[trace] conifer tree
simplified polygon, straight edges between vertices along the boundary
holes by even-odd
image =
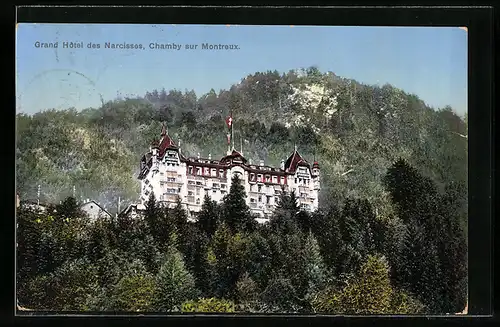
[[[170,211],[170,214],[172,218],[178,233],[181,234],[188,221],[187,213],[182,204],[180,197],[177,197],[176,204],[174,208]]]
[[[299,227],[297,220],[297,216],[299,212],[299,208],[295,194],[293,191],[289,193],[282,189],[279,200],[278,204],[275,209],[272,216],[271,215],[270,224],[271,228],[276,231],[283,234],[291,234],[296,233]]]
[[[211,238],[214,234],[217,228],[218,220],[219,220],[218,213],[219,215],[217,204],[216,202],[212,200],[208,194],[205,194],[204,201],[202,205],[202,208],[197,217],[197,225],[207,236]]]
[[[449,187],[441,202],[443,221],[440,236],[438,240],[438,253],[441,265],[443,282],[442,294],[443,306],[442,311],[449,313],[462,312],[467,302],[467,242],[465,232],[462,228],[461,223],[461,212],[465,211],[461,202],[460,204],[460,195],[454,193],[461,190]]]
[[[307,299],[311,299],[315,293],[319,292],[320,290],[324,288],[327,279],[326,272],[326,267],[323,260],[318,243],[313,234],[310,231],[307,235],[306,241],[303,252],[304,259],[304,278],[307,283],[305,291],[305,296]]]
[[[160,224],[160,209],[157,203],[156,198],[152,191],[145,206],[145,211],[144,218],[146,222],[149,234],[156,238],[158,237],[157,232],[157,228]]]
[[[157,311],[181,311],[182,302],[196,298],[199,294],[199,293],[195,286],[195,280],[191,273],[187,269],[180,253],[174,249],[170,249],[166,255],[157,275],[154,300],[154,306]]]
[[[81,216],[83,216],[83,212],[81,211],[75,198],[70,196],[65,199],[62,203],[55,206],[56,211],[56,215],[62,219],[69,218],[75,218]]]
[[[245,230],[250,231],[254,228],[256,223],[251,214],[250,209],[246,203],[246,195],[244,187],[241,182],[241,180],[236,173],[232,178],[229,193],[224,197],[223,206],[223,219],[231,232],[234,233]]]
[[[435,313],[439,312],[441,288],[442,284],[440,266],[436,247],[426,236],[424,227],[414,224],[408,224],[401,258],[402,262],[398,265],[401,269],[397,274],[398,278],[402,283],[402,287],[415,295],[417,299],[427,306],[431,313]]]

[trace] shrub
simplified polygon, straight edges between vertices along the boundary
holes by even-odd
[[[188,301],[182,304],[182,312],[199,312],[206,313],[223,312],[230,313],[235,312],[235,306],[233,302],[227,300],[214,298],[204,298],[194,301]]]

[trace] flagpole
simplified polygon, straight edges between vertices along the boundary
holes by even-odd
[[[231,133],[232,145],[233,150],[234,148],[234,126],[233,128],[234,123],[233,112],[231,107],[231,115],[230,113],[231,119]]]

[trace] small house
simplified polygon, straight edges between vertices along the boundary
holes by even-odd
[[[109,212],[95,201],[93,200],[88,199],[80,205],[80,209],[85,213],[86,213],[91,220],[96,220],[100,218],[110,219],[112,216]]]

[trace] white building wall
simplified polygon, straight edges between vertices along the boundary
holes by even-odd
[[[145,205],[149,197],[149,192],[153,191],[157,200],[171,206],[175,205],[176,197],[180,197],[182,203],[189,212],[200,212],[206,194],[210,195],[211,199],[220,203],[231,187],[231,179],[234,174],[238,174],[243,184],[247,196],[246,202],[254,213],[262,217],[271,214],[278,203],[279,195],[276,191],[281,191],[281,185],[270,185],[260,182],[248,182],[250,173],[240,166],[234,166],[227,170],[226,178],[212,177],[214,172],[211,168],[204,172],[205,176],[187,174],[187,168],[186,163],[180,161],[178,155],[167,160],[167,153],[159,164],[156,173],[153,166],[141,183],[141,204]],[[288,175],[285,191],[295,191],[299,205],[307,206],[306,210],[313,211],[318,208],[319,182],[319,170],[315,169],[313,173],[316,177],[311,176],[309,169],[305,167],[305,171],[298,171],[293,175]]]
[[[108,218],[110,217],[108,213],[107,213],[98,206],[94,201],[90,201],[90,202],[84,204],[80,206],[80,209],[84,211],[88,216],[91,220],[96,220],[100,218]]]

